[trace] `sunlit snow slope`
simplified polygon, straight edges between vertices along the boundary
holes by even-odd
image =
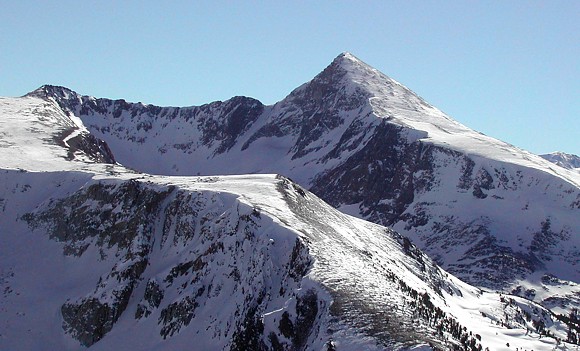
[[[345,350],[402,349],[431,346],[446,349],[510,349],[515,347],[539,350],[554,349],[558,342],[547,334],[566,340],[569,328],[549,311],[522,298],[486,292],[466,285],[439,268],[408,240],[389,229],[341,213],[289,179],[274,175],[209,176],[203,177],[155,176],[131,171],[114,162],[105,144],[87,133],[74,117],[61,112],[55,103],[34,96],[12,99],[0,97],[0,349],[46,350],[113,349],[152,350]]]
[[[197,107],[164,107],[82,96],[63,87],[44,86],[28,95],[58,104],[61,112],[80,119],[92,134],[106,141],[117,161],[138,171],[167,175],[208,175],[273,173],[286,175],[341,211],[394,229],[410,238],[448,271],[477,286],[517,293],[560,312],[569,311],[580,303],[580,187],[580,174],[557,166],[535,155],[467,128],[427,103],[407,88],[345,52],[312,80],[297,88],[283,100],[271,106],[265,106],[255,99],[238,97]]]

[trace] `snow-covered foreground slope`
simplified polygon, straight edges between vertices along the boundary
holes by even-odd
[[[62,128],[74,127],[65,115],[45,115],[44,100],[33,98],[0,100],[0,128],[2,143],[0,187],[0,349],[59,350],[95,349],[180,350],[189,348],[211,350],[358,350],[414,348],[431,344],[442,349],[488,347],[495,350],[518,348],[548,350],[557,346],[555,338],[538,336],[542,330],[565,340],[568,328],[549,311],[522,298],[486,292],[465,284],[442,270],[408,240],[389,229],[345,215],[286,178],[274,175],[188,177],[154,176],[127,170],[120,165],[100,163],[107,148],[75,147],[62,134]],[[103,144],[79,132],[79,145],[97,146]],[[14,123],[16,115],[27,116]]]
[[[580,187],[580,174],[556,166],[540,157],[467,128],[424,101],[408,89],[346,52],[336,58],[325,70],[275,105],[265,106],[255,99],[238,97],[197,107],[164,107],[82,96],[65,88],[45,86],[28,95],[59,105],[61,112],[80,119],[91,134],[106,141],[117,161],[128,167],[152,174],[177,175],[198,175],[274,173],[289,177],[341,211],[390,227],[410,238],[447,270],[477,286],[518,293],[559,311],[572,309],[580,304]]]
[[[5,198],[5,209],[2,214],[2,314],[0,346],[7,349],[79,349],[83,345],[96,349],[180,350],[192,346],[206,350],[292,349],[323,350],[333,345],[339,350],[399,348],[431,343],[443,348],[472,343],[497,349],[504,344],[541,350],[555,347],[556,341],[548,337],[541,340],[536,332],[526,336],[526,327],[532,330],[539,321],[560,338],[566,338],[566,327],[541,307],[515,297],[504,297],[469,287],[442,271],[409,242],[388,229],[344,215],[286,179],[273,176],[242,176],[189,178],[119,175],[114,177],[71,172],[25,172],[3,171],[2,183],[18,195]],[[515,329],[496,325],[494,321],[504,321]]]

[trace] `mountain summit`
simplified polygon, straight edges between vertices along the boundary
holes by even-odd
[[[266,106],[254,99],[239,97],[196,107],[160,107],[78,95],[64,88],[48,87],[41,89],[46,100],[53,101],[66,113],[80,119],[92,135],[106,142],[117,162],[143,172],[168,175],[196,175],[274,173],[286,175],[341,210],[379,224],[390,226],[411,238],[448,270],[476,285],[509,291],[525,286],[528,277],[534,274],[552,274],[568,281],[580,282],[580,272],[577,260],[580,244],[579,232],[580,182],[578,173],[555,167],[540,157],[467,128],[427,103],[407,88],[348,53],[342,53],[319,74],[274,105]],[[538,294],[534,297],[540,301],[551,296]]]
[[[203,349],[258,350],[458,349],[462,350],[518,348],[539,350],[556,348],[556,338],[538,340],[540,334],[578,342],[577,308],[580,304],[580,174],[551,164],[540,157],[469,129],[430,105],[407,88],[345,52],[319,74],[273,106],[242,96],[198,106],[166,107],[84,96],[64,87],[44,86],[21,98],[0,98],[0,186],[0,282],[1,292],[0,348],[53,349],[150,349],[179,350],[193,343]]]
[[[313,90],[327,97],[339,97],[356,102],[360,105],[369,104],[375,108],[379,107],[377,99],[387,102],[390,106],[408,110],[416,110],[420,108],[429,109],[434,109],[408,88],[360,60],[350,53],[346,52],[336,57],[330,65],[308,83],[294,91],[290,96],[301,94],[305,86],[311,86]],[[379,117],[390,117],[379,111],[375,111]]]

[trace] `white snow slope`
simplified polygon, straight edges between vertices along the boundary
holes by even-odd
[[[50,102],[34,97],[0,99],[0,350],[84,349],[181,350],[303,349],[324,350],[423,349],[431,345],[448,349],[480,345],[494,350],[523,349],[572,349],[571,345],[537,333],[545,331],[565,340],[568,329],[547,310],[519,297],[487,292],[467,285],[440,269],[407,240],[387,228],[342,214],[286,178],[270,175],[195,177],[154,176],[127,170],[123,166],[98,164],[78,149],[73,160],[65,138],[81,128]]]
[[[341,211],[391,228],[408,237],[448,271],[476,286],[518,293],[559,312],[569,311],[580,304],[580,174],[555,165],[538,156],[467,128],[427,103],[407,88],[349,54],[340,55],[321,73],[275,105],[265,106],[255,99],[238,97],[197,107],[161,107],[82,96],[64,88],[45,86],[30,94],[58,104],[61,110],[54,113],[79,117],[90,132],[108,143],[117,161],[130,168],[152,174],[169,175],[282,174],[292,179]]]

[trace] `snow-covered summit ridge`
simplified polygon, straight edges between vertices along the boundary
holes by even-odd
[[[312,84],[316,84],[322,81],[327,81],[332,83],[337,91],[344,95],[363,94],[366,99],[382,98],[387,99],[391,102],[397,102],[401,108],[410,109],[415,109],[417,105],[423,106],[425,108],[434,108],[426,102],[407,87],[364,62],[349,52],[344,52],[337,56],[324,70],[305,85]],[[301,90],[302,86],[290,95],[292,95]]]
[[[480,286],[493,286],[536,300],[559,314],[579,304],[578,237],[579,190],[554,175],[492,158],[477,157],[431,141],[427,132],[396,122],[412,112],[414,97],[399,96],[393,103],[393,116],[381,117],[374,112],[380,101],[353,78],[367,73],[354,62],[348,72],[337,64],[275,106],[262,106],[258,101],[241,97],[197,107],[167,108],[79,95],[65,88],[45,86],[34,96],[2,100],[0,131],[3,191],[0,201],[1,252],[2,266],[0,283],[20,288],[2,302],[10,323],[1,325],[2,334],[15,345],[23,341],[12,332],[31,330],[44,335],[61,335],[61,323],[53,323],[55,315],[75,316],[75,310],[112,302],[123,287],[130,289],[128,311],[102,343],[103,350],[132,334],[126,332],[136,325],[148,324],[139,335],[154,343],[174,332],[190,343],[197,320],[191,323],[191,334],[186,331],[190,311],[200,306],[195,315],[219,330],[221,343],[229,342],[229,334],[211,306],[224,306],[225,315],[233,317],[232,290],[254,288],[257,303],[261,286],[251,279],[268,282],[257,271],[271,246],[267,236],[257,235],[249,239],[241,232],[228,243],[245,251],[247,260],[219,248],[219,237],[229,241],[233,236],[217,235],[218,245],[204,237],[201,247],[191,227],[205,224],[207,235],[237,232],[239,218],[251,225],[254,207],[262,214],[264,233],[272,235],[282,227],[295,234],[274,238],[275,246],[287,242],[286,249],[274,252],[280,264],[291,258],[295,235],[308,238],[315,263],[313,273],[344,295],[342,307],[351,320],[369,326],[364,319],[377,317],[380,334],[385,332],[382,306],[376,314],[360,313],[359,299],[376,309],[389,298],[398,298],[405,285],[376,284],[385,278],[384,268],[400,273],[406,283],[418,258],[428,263],[425,277],[435,265],[401,237],[398,244],[384,236],[384,229],[340,214],[295,184],[270,176],[206,177],[167,177],[132,173],[119,166],[103,166],[91,159],[70,158],[71,135],[79,131],[77,121],[91,134],[106,140],[121,163],[163,174],[285,173],[336,207],[375,222],[391,225],[422,247],[449,270]],[[139,233],[127,252],[132,260],[147,257],[152,266],[142,273],[143,261],[114,261],[116,247],[111,247],[105,266],[79,265],[57,259],[47,266],[27,257],[61,257],[61,250],[44,250],[55,245],[43,231],[34,234],[47,239],[33,247],[21,238],[29,238],[30,230],[17,218],[33,211],[40,226],[42,220],[57,221],[55,237],[71,234],[73,240],[63,244],[82,251],[93,239],[77,235],[92,232],[105,239],[108,228],[134,229],[114,238],[127,239]],[[481,312],[499,322],[508,307],[493,293],[481,300],[476,289],[466,288],[462,294],[444,298],[449,305],[444,307],[438,293],[430,294],[432,302],[451,315],[465,314],[461,320],[480,322],[485,342],[498,341],[500,347],[521,337],[537,350],[540,342],[524,335],[525,329],[495,337],[496,328]],[[217,299],[197,299],[198,288],[210,289],[205,279],[196,280],[198,268],[207,264],[204,276],[236,277],[235,271],[223,271],[229,264],[208,264],[215,261],[250,265],[244,285],[227,285]],[[285,303],[295,287],[284,284],[284,294],[276,287],[269,296],[284,296],[263,302],[265,331],[277,329],[285,307],[294,322],[298,303]],[[67,304],[56,292],[33,328],[28,323],[39,314],[35,310],[45,283],[61,292],[71,268],[85,283],[75,285]],[[167,282],[165,300],[157,304],[152,283]],[[37,272],[39,265],[49,272],[44,279],[30,283],[29,272]],[[409,260],[399,260],[390,250],[407,246]],[[194,339],[216,345],[211,328]],[[403,304],[390,302],[383,310],[395,309],[411,318]],[[167,251],[161,252],[151,244],[163,242],[162,232],[167,232]],[[417,293],[433,288],[414,278]],[[253,318],[247,304],[239,303],[242,314]],[[180,284],[193,281],[195,289],[181,290]],[[98,261],[98,244],[88,249]],[[69,323],[72,329],[84,334],[82,326]],[[515,308],[509,318],[516,320],[521,312]],[[249,289],[234,297],[243,301]],[[117,276],[129,277],[120,287]],[[156,216],[158,206],[165,216]],[[52,170],[65,172],[23,172]],[[280,277],[289,276],[280,268]],[[43,338],[27,338],[35,343]],[[518,298],[517,305],[528,303]],[[299,253],[300,260],[310,257]],[[277,264],[282,268],[296,265]]]
[[[337,95],[352,96],[364,96],[358,101],[360,105],[370,106],[371,115],[366,118],[369,122],[377,118],[386,119],[389,123],[401,126],[410,130],[414,138],[418,137],[425,142],[431,143],[469,155],[506,162],[513,163],[555,174],[576,186],[580,186],[580,178],[573,172],[567,172],[553,169],[550,164],[541,158],[527,151],[474,130],[458,122],[427,102],[404,85],[367,64],[348,52],[344,52],[335,58],[330,65],[312,80],[299,88],[291,94],[290,98],[304,90],[305,86],[316,85],[320,82],[330,81],[336,87]]]
[[[107,142],[118,162],[141,172],[168,175],[197,175],[274,173],[286,175],[341,210],[380,224],[391,226],[412,238],[449,270],[474,284],[496,288],[547,266],[549,272],[567,280],[580,281],[578,267],[574,259],[577,255],[580,199],[580,176],[576,173],[556,166],[540,157],[469,129],[428,104],[408,89],[350,55],[342,54],[318,75],[272,106],[265,106],[255,99],[240,97],[193,107],[160,107],[72,94],[68,89],[59,94],[58,87],[47,87],[41,92],[55,90],[47,99],[59,105],[65,115],[78,117],[93,135]]]
[[[285,99],[271,106],[264,106],[257,100],[240,97],[223,102],[216,102],[198,107],[194,106],[186,108],[160,107],[138,103],[129,103],[124,100],[97,99],[93,97],[80,95],[65,87],[46,85],[28,94],[45,99],[53,99],[61,104],[63,108],[70,110],[76,115],[88,109],[101,114],[114,113],[104,103],[114,102],[115,109],[122,107],[136,114],[132,106],[152,112],[161,109],[162,114],[173,112],[179,117],[206,107],[216,107],[220,104],[237,103],[239,99],[253,100],[252,104],[265,111],[260,117],[256,114],[253,118],[235,122],[241,132],[247,132],[246,136],[239,134],[234,137],[240,141],[243,150],[265,136],[294,134],[294,147],[290,148],[291,158],[303,157],[309,149],[324,152],[339,148],[337,134],[344,132],[346,128],[335,128],[341,125],[347,127],[354,124],[363,124],[368,130],[384,119],[388,123],[406,128],[409,139],[417,139],[466,154],[515,164],[553,174],[579,187],[580,178],[577,172],[553,168],[550,163],[538,156],[509,144],[473,130],[456,121],[428,103],[405,86],[372,67],[347,51],[337,56],[328,67],[310,81],[291,92]],[[271,172],[271,170],[258,170],[254,165],[252,169],[234,169],[232,173],[246,173],[260,171]],[[216,150],[212,150],[214,154],[230,148],[235,140],[230,140]],[[284,153],[274,157],[281,160],[279,167],[283,174],[287,174],[282,163],[287,163]],[[173,165],[181,170],[178,174],[197,174],[185,166]],[[312,138],[304,138],[307,133],[319,134],[320,138],[315,145]],[[134,164],[127,165],[149,172],[160,173],[157,169],[142,168]],[[95,122],[84,119],[85,123],[94,126]],[[92,129],[97,136],[102,137],[99,132]],[[161,172],[168,175],[169,169]],[[309,181],[299,176],[299,180]],[[262,124],[262,128],[258,128],[257,124]],[[364,137],[359,142],[367,141]],[[253,131],[255,135],[247,135]]]

